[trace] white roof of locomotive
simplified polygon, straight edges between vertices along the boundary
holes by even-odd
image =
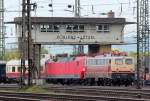
[[[14,60],[11,60],[6,63],[6,65],[19,65],[20,67],[21,63],[21,60],[16,60],[18,59]],[[41,66],[44,65],[45,65],[45,61],[47,61],[47,59],[43,58],[41,60]],[[26,59],[25,64],[26,65],[28,65],[28,61]]]
[[[21,60],[11,60],[9,61],[8,61],[6,65],[21,65]],[[25,65],[28,65],[27,59],[25,62]]]

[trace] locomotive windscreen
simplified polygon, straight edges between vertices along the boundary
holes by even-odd
[[[133,64],[133,60],[131,59],[126,59],[125,62],[128,66],[129,65]]]

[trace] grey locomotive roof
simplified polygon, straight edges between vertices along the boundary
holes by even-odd
[[[52,24],[133,24],[133,22],[127,22],[126,23],[125,18],[100,18],[96,17],[98,18],[94,17],[32,17],[31,20],[33,24],[36,23],[36,24],[40,24],[44,23],[45,25],[45,23]],[[16,17],[13,22],[6,22],[8,23],[12,23],[21,24],[21,22],[22,18],[20,17]]]

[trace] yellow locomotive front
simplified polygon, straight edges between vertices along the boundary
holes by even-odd
[[[112,57],[111,60],[111,70],[112,80],[113,84],[118,85],[123,85],[121,84],[130,85],[134,82],[135,69],[134,58],[125,56],[114,56],[116,57]]]

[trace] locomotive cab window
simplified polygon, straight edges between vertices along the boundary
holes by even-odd
[[[118,65],[122,65],[123,63],[123,59],[115,59],[115,64]]]
[[[133,63],[132,59],[126,59],[125,62],[125,64],[130,65]]]

